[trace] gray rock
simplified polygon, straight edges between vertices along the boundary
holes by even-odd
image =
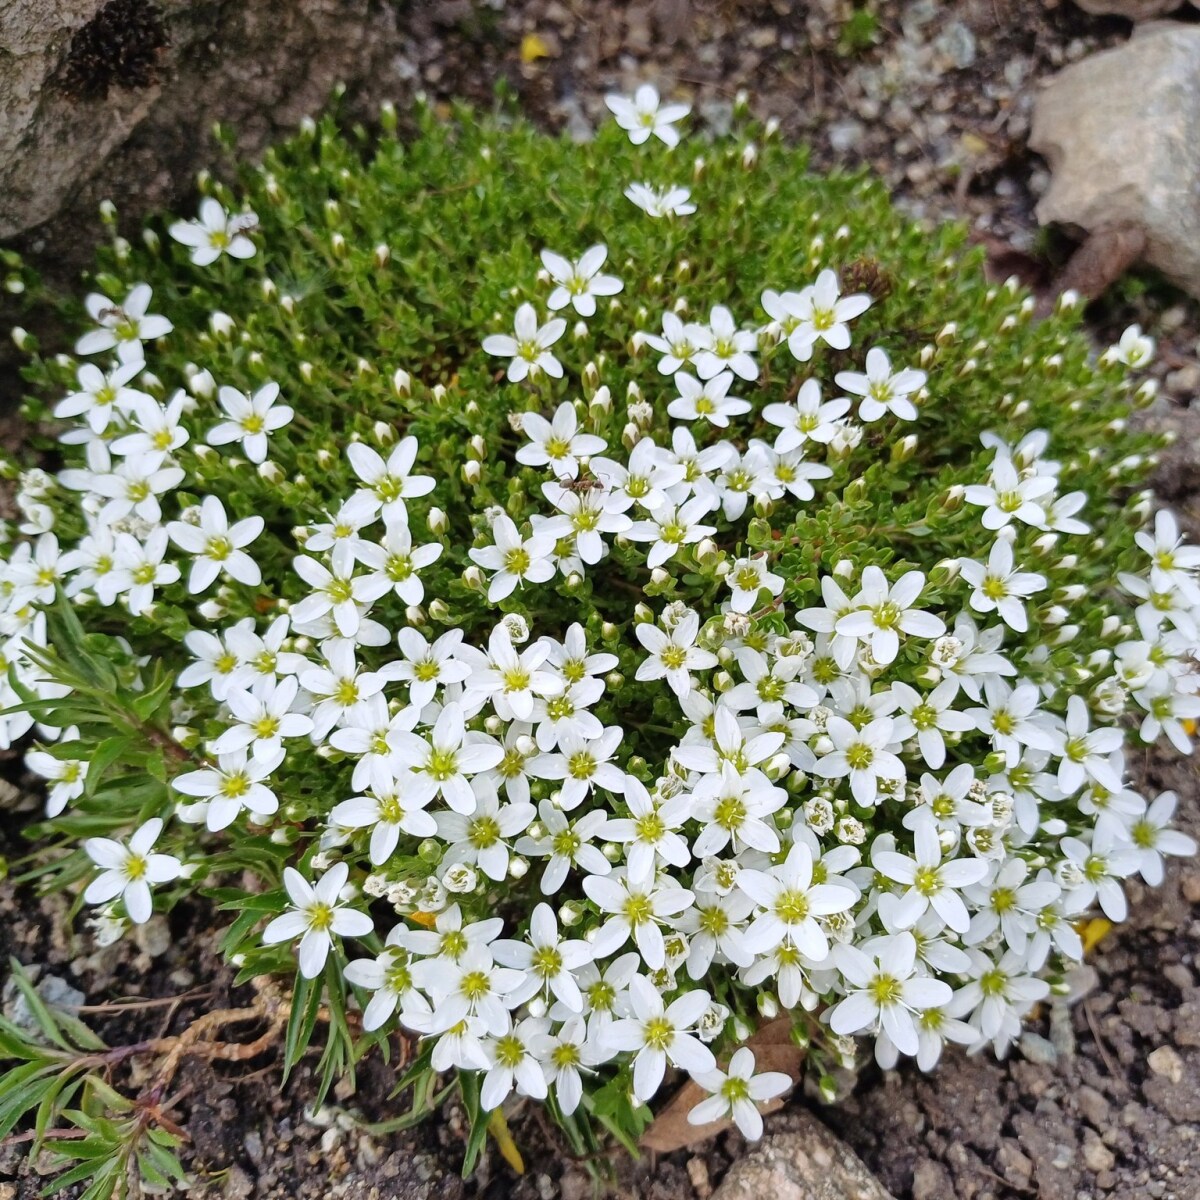
[[[396,64],[406,39],[393,7],[364,0],[305,0],[304,4],[280,4],[273,0],[245,0],[235,5],[198,5],[189,0],[157,0],[164,38],[138,43],[146,71],[109,79],[102,64],[79,53],[106,0],[0,0],[0,239],[42,226],[63,213],[64,226],[44,229],[47,240],[69,245],[100,199],[112,197],[120,210],[140,213],[173,200],[176,188],[217,157],[210,131],[215,121],[236,128],[243,156],[252,156],[293,128],[303,116],[323,110],[338,80],[349,84],[348,103],[367,91],[373,99],[366,116],[403,81]],[[132,36],[126,29],[108,30],[109,41]],[[81,80],[71,74],[81,61],[87,64]]]
[[[1037,217],[1044,224],[1055,222],[1090,233],[1124,224],[1139,228],[1146,234],[1145,260],[1182,288],[1200,297],[1200,26],[1163,22],[1140,27],[1130,42],[1077,63],[1058,74],[1036,100],[1030,146],[1048,159],[1052,174],[1051,185],[1037,206]]]
[[[85,995],[58,976],[40,973],[40,968],[35,966],[26,968],[28,974],[35,979],[34,992],[51,1009],[65,1009],[70,1011],[85,1003]],[[18,988],[14,979],[10,978],[5,983],[2,994],[3,1015],[17,1027],[30,1032],[36,1032],[40,1029],[25,997]]]
[[[809,1200],[892,1200],[891,1196],[851,1149],[810,1113],[800,1110],[789,1115],[790,1131],[767,1135],[734,1164],[713,1196],[712,1200]]]

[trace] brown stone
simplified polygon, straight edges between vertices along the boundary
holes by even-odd
[[[789,1116],[790,1131],[767,1135],[734,1164],[713,1196],[713,1200],[832,1200],[894,1200],[851,1149],[813,1115],[801,1110]]]

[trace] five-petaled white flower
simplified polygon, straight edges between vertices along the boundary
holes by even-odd
[[[101,871],[89,884],[84,893],[84,902],[92,904],[105,904],[120,896],[123,900],[128,917],[134,924],[142,924],[150,919],[153,909],[151,885],[169,882],[179,877],[182,871],[180,860],[172,856],[151,851],[163,828],[163,820],[152,818],[139,827],[124,844],[111,838],[95,837],[86,840],[84,850]]]
[[[868,350],[866,358],[866,374],[840,371],[835,377],[836,384],[851,394],[862,397],[858,410],[859,419],[864,422],[873,422],[888,413],[903,420],[915,420],[918,412],[909,397],[925,385],[927,377],[924,371],[913,369],[903,369],[894,373],[886,352],[877,346]]]
[[[216,496],[208,495],[201,502],[196,525],[186,520],[171,522],[166,529],[172,541],[186,552],[195,556],[188,580],[188,591],[194,594],[205,591],[223,573],[239,583],[256,588],[261,582],[261,570],[244,548],[257,539],[266,525],[262,516],[253,515],[230,525],[223,504]]]
[[[218,402],[228,419],[211,428],[205,437],[208,444],[215,446],[239,442],[247,458],[256,465],[265,462],[268,449],[268,435],[291,423],[295,411],[287,404],[276,404],[280,391],[279,384],[271,380],[250,394],[229,386],[222,386],[218,393]]]
[[[87,356],[115,348],[120,362],[124,364],[144,361],[143,342],[156,340],[171,332],[174,326],[165,316],[147,313],[153,290],[148,284],[140,283],[132,288],[124,300],[119,303],[102,294],[92,293],[85,298],[85,309],[99,327],[79,337],[75,347],[76,353]]]
[[[511,359],[506,373],[509,382],[519,382],[531,375],[542,373],[556,379],[563,376],[563,366],[550,350],[565,331],[567,322],[561,318],[555,317],[540,325],[533,305],[527,302],[520,305],[515,315],[513,335],[495,334],[485,337],[481,346],[486,353]]]
[[[599,453],[605,449],[606,443],[603,438],[580,431],[575,406],[568,401],[558,406],[551,421],[534,412],[523,413],[521,418],[522,430],[530,439],[529,443],[519,448],[516,457],[518,462],[530,466],[547,466],[559,477],[577,478],[579,471],[579,460]]]
[[[622,290],[622,282],[614,276],[599,274],[607,256],[607,248],[599,243],[585,251],[577,261],[573,262],[548,250],[543,250],[541,254],[542,263],[556,285],[547,300],[547,306],[554,312],[570,304],[580,316],[592,317],[596,310],[596,297],[613,296]]]
[[[680,186],[669,186],[658,188],[646,183],[632,183],[626,187],[624,194],[628,199],[649,216],[656,219],[694,214],[697,206],[691,202],[691,194],[688,188]]]
[[[341,894],[347,882],[350,867],[344,862],[335,864],[313,885],[292,867],[284,867],[284,883],[293,908],[270,922],[262,934],[264,944],[269,945],[300,939],[298,957],[300,973],[306,979],[316,978],[323,970],[335,936],[364,937],[374,932],[374,923],[369,915],[348,906],[341,901]]]
[[[256,255],[255,243],[248,235],[258,227],[258,218],[251,210],[231,215],[215,198],[207,197],[201,201],[198,220],[177,221],[168,226],[168,233],[176,241],[190,248],[190,259],[196,266],[208,266],[224,254],[237,259],[248,259]]]
[[[755,1073],[756,1062],[753,1049],[742,1045],[731,1057],[727,1069],[693,1073],[692,1079],[710,1095],[689,1109],[687,1117],[689,1124],[703,1125],[731,1118],[745,1138],[752,1141],[759,1140],[764,1128],[758,1105],[784,1094],[792,1085],[792,1079],[784,1072],[770,1071]]]
[[[673,126],[689,114],[691,105],[680,103],[662,105],[657,89],[652,84],[642,84],[637,89],[632,99],[616,93],[605,95],[605,102],[620,127],[628,132],[630,140],[634,145],[642,145],[653,135],[672,148],[678,144],[680,134]]]

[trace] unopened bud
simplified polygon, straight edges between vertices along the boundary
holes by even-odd
[[[482,475],[482,467],[479,461],[474,459],[470,459],[465,462],[461,470],[461,476],[464,482],[472,486],[476,485],[481,481]]]
[[[427,519],[428,528],[433,535],[440,536],[446,533],[449,527],[448,517],[445,511],[437,506],[430,508]]]
[[[392,385],[393,391],[398,397],[407,398],[411,393],[411,377],[408,372],[403,369],[397,369],[392,376]]]
[[[233,318],[221,311],[211,313],[209,320],[209,326],[213,335],[221,339],[227,339],[232,336],[235,326]]]
[[[390,247],[384,243],[379,243],[374,250],[374,260],[377,267],[382,268],[388,265],[391,255]]]

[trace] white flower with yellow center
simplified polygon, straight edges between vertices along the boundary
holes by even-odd
[[[291,910],[272,920],[263,932],[262,941],[267,946],[300,938],[298,957],[300,973],[306,979],[316,978],[323,970],[335,937],[365,937],[373,932],[374,924],[370,916],[346,905],[340,898],[348,880],[349,868],[346,863],[337,863],[328,870],[314,886],[292,867],[285,867],[283,873],[284,882],[291,904]]]
[[[244,809],[261,821],[278,811],[279,803],[274,793],[264,782],[282,761],[282,750],[272,759],[248,759],[245,749],[218,756],[218,765],[183,774],[173,779],[171,785],[177,792],[202,800],[208,829],[215,832],[227,828]]]
[[[504,757],[503,747],[488,735],[466,732],[463,708],[459,703],[449,703],[442,708],[432,729],[424,738],[408,733],[397,733],[397,768],[411,770],[415,775],[409,786],[418,794],[431,800],[439,794],[456,813],[469,816],[476,811],[477,798],[467,777],[494,769]]]
[[[633,145],[642,145],[654,135],[671,149],[679,143],[679,132],[673,126],[688,115],[691,109],[687,103],[662,104],[658,91],[652,84],[642,84],[636,90],[632,99],[616,92],[605,95],[605,103],[621,128],[627,131]]]
[[[218,401],[227,419],[210,429],[205,438],[209,445],[216,446],[238,442],[247,458],[253,463],[259,464],[265,461],[268,449],[268,436],[290,423],[295,413],[290,406],[276,403],[280,393],[279,385],[270,380],[251,394],[224,385],[218,391]]]
[[[531,376],[536,378],[540,373],[558,380],[563,374],[563,366],[549,349],[562,337],[568,323],[562,318],[552,318],[540,326],[533,304],[523,303],[514,315],[514,334],[493,334],[484,338],[482,348],[487,354],[511,358],[506,372],[509,382],[518,383]]]
[[[230,688],[225,702],[235,720],[212,744],[213,752],[222,755],[248,749],[256,761],[278,761],[283,749],[283,739],[306,736],[312,732],[313,722],[309,716],[293,710],[299,686],[294,676],[283,680],[271,689],[255,693],[240,688]]]
[[[188,589],[193,595],[205,591],[223,574],[235,581],[256,588],[262,581],[261,569],[245,549],[260,536],[265,526],[264,518],[254,515],[230,524],[223,505],[216,496],[208,495],[201,502],[198,524],[180,520],[169,523],[166,528],[171,540],[194,558],[188,581]]]
[[[607,297],[619,293],[623,286],[620,280],[613,276],[601,274],[600,270],[607,257],[607,248],[599,243],[586,250],[577,261],[573,262],[548,250],[542,250],[541,261],[556,285],[547,301],[548,307],[554,312],[570,304],[580,316],[592,317],[596,310],[596,297]]]
[[[425,811],[425,801],[406,787],[406,777],[386,782],[380,781],[367,793],[353,797],[336,805],[329,815],[330,826],[351,829],[370,828],[369,856],[371,863],[378,866],[387,862],[398,846],[401,833],[417,839],[438,836],[438,826],[433,816]]]
[[[258,228],[258,218],[253,211],[230,213],[214,197],[206,197],[201,201],[198,219],[189,221],[175,221],[167,229],[172,239],[189,248],[191,262],[198,266],[208,266],[224,255],[243,260],[255,257],[256,245],[249,235]]]
[[[102,871],[90,882],[83,895],[84,903],[105,904],[121,896],[130,920],[137,925],[149,920],[153,911],[151,885],[169,882],[179,877],[182,867],[179,859],[169,855],[152,853],[152,848],[162,831],[164,821],[155,817],[139,827],[125,844],[108,838],[96,837],[87,839],[83,845],[87,855]]]
[[[771,1071],[755,1073],[755,1055],[747,1045],[735,1051],[726,1070],[715,1069],[710,1072],[693,1073],[694,1082],[711,1094],[689,1110],[687,1119],[691,1125],[705,1125],[730,1118],[748,1140],[755,1141],[762,1137],[763,1124],[759,1105],[782,1095],[790,1089],[793,1081],[786,1073]]]

